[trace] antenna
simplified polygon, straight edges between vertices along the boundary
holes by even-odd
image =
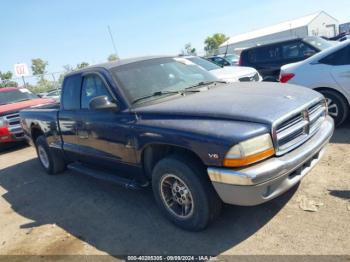
[[[108,30],[111,40],[115,55],[117,55],[118,57],[118,55],[114,39],[109,25],[107,26]]]
[[[228,50],[228,42],[227,40],[226,48],[225,52],[224,57],[226,57]]]

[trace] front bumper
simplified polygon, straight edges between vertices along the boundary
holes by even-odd
[[[248,167],[240,169],[233,169],[210,167],[207,170],[209,176],[216,191],[224,203],[247,206],[257,205],[268,201],[282,194],[299,182],[316,164],[320,159],[325,151],[325,147],[329,141],[334,131],[334,124],[332,119],[328,116],[321,126],[317,133],[302,145],[290,152],[280,157],[274,157]]]
[[[24,131],[20,130],[17,132],[12,133],[8,128],[9,127],[3,127],[1,128],[0,129],[0,143],[4,143],[20,141],[24,140],[23,132]]]

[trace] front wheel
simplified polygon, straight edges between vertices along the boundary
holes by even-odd
[[[152,173],[152,185],[154,196],[158,205],[166,217],[178,226],[184,229],[194,231],[198,231],[203,229],[220,214],[222,203],[210,182],[204,168],[199,164],[193,161],[174,155],[160,160],[156,165]]]
[[[325,96],[328,106],[328,111],[330,116],[334,119],[335,125],[336,126],[338,126],[342,124],[346,119],[348,115],[349,110],[349,106],[347,102],[341,95],[336,92],[329,90],[321,90],[320,92]]]

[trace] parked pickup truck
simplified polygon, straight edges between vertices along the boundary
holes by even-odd
[[[24,134],[20,124],[19,111],[25,108],[40,106],[45,104],[49,104],[55,102],[51,99],[45,98],[46,99],[40,98],[32,93],[28,90],[24,88],[8,87],[4,88],[0,88],[0,146],[6,143],[20,141],[24,140]]]
[[[261,204],[280,195],[298,183],[320,159],[333,132],[334,124],[327,112],[327,105],[323,96],[312,90],[287,84],[282,89],[278,83],[222,83],[211,74],[197,66],[184,63],[173,57],[149,57],[124,60],[90,67],[68,74],[64,80],[60,108],[22,110],[20,116],[25,134],[35,145],[41,165],[50,175],[62,172],[67,167],[81,173],[120,184],[130,188],[139,188],[151,184],[156,202],[164,214],[177,225],[187,230],[201,230],[219,215],[222,203],[248,206]]]

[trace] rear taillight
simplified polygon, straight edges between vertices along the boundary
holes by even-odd
[[[242,55],[241,54],[239,60],[238,65],[241,66],[242,66],[242,61],[243,63],[242,59]]]
[[[295,76],[295,74],[291,73],[284,73],[286,74],[281,74],[279,80],[281,83],[285,83],[287,82]]]

